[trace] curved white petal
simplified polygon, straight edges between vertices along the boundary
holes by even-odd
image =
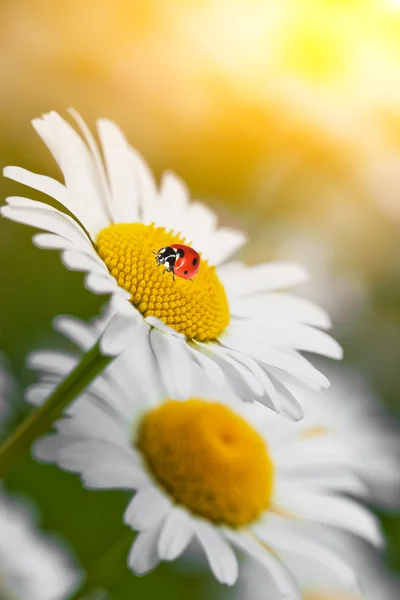
[[[188,208],[187,229],[186,235],[191,242],[191,245],[200,252],[203,252],[203,249],[207,248],[210,240],[217,226],[217,214],[201,202],[195,201],[190,204]]]
[[[247,553],[264,566],[273,578],[279,590],[287,600],[301,600],[301,591],[297,585],[288,569],[267,549],[261,546],[254,538],[242,531],[234,531],[229,529],[225,529],[225,534],[230,541],[243,551]]]
[[[160,561],[157,551],[157,542],[160,534],[162,523],[138,534],[131,548],[128,558],[128,565],[136,575],[143,575],[149,572],[157,566]]]
[[[59,315],[53,319],[53,326],[55,330],[69,339],[74,343],[82,350],[86,352],[89,348],[95,344],[97,340],[97,334],[89,328],[86,322],[74,317],[63,315]]]
[[[71,371],[78,364],[78,358],[73,356],[69,353],[57,351],[35,351],[30,354],[27,359],[27,366],[32,369],[61,376],[64,376]]]
[[[198,347],[193,346],[189,344],[188,347],[195,361],[206,373],[208,378],[214,383],[219,386],[221,386],[226,383],[226,379],[225,375],[223,371],[208,355],[203,353]]]
[[[264,395],[264,390],[261,384],[255,376],[253,372],[243,365],[242,362],[231,356],[228,350],[225,350],[223,347],[211,342],[204,343],[193,340],[193,342],[196,346],[201,348],[206,352],[214,354],[229,365],[242,377],[252,394],[259,396]]]
[[[23,198],[8,198],[9,204],[0,208],[0,211],[3,216],[11,220],[54,233],[70,241],[79,245],[88,241],[88,239],[82,228],[70,217],[50,206],[35,201],[31,201]]]
[[[139,197],[138,181],[135,169],[135,164],[132,158],[130,147],[124,135],[118,126],[114,123],[106,119],[100,119],[97,123],[98,131],[101,142],[107,169],[107,174],[111,191],[111,208],[113,219],[115,223],[137,222],[139,219]]]
[[[185,341],[174,336],[162,333],[156,329],[152,329],[150,336],[150,343],[158,363],[160,374],[168,394],[172,397],[178,399],[182,399],[187,398],[191,390],[191,377],[192,361]]]
[[[308,300],[289,294],[281,292],[275,292],[254,296],[248,296],[233,298],[230,302],[230,311],[233,316],[251,318],[254,322],[263,323],[277,323],[298,322],[325,329],[332,327],[329,315],[321,308]]]
[[[229,326],[229,331],[232,336],[241,336],[250,340],[255,344],[260,343],[267,343],[273,347],[280,348],[291,348],[299,350],[317,353],[321,355],[340,360],[343,356],[343,351],[339,344],[330,336],[325,333],[307,325],[296,323],[285,323],[267,324],[244,320],[240,321],[236,320]]]
[[[99,189],[102,191],[103,202],[105,202],[106,206],[109,205],[110,199],[110,191],[106,177],[104,166],[100,152],[96,142],[88,126],[79,113],[74,109],[70,107],[68,111],[74,119],[79,127],[91,153],[94,167],[98,178]],[[111,212],[108,207],[107,213],[109,211],[111,217]]]
[[[325,494],[321,494],[304,491],[293,497],[277,493],[274,502],[282,509],[291,513],[296,518],[310,519],[311,520],[345,529],[366,539],[376,546],[380,546],[384,543],[379,523],[375,516],[371,512],[361,505],[352,500],[342,497]]]
[[[158,542],[158,552],[160,559],[168,561],[174,560],[182,554],[189,544],[194,534],[192,520],[187,512],[176,506],[166,518]]]
[[[236,350],[244,354],[248,354],[267,367],[271,366],[298,378],[306,384],[317,384],[322,387],[329,387],[329,382],[327,378],[310,364],[307,360],[302,357],[290,354],[282,349],[273,348],[267,345],[266,341],[259,341],[256,343],[250,338],[243,335],[236,335],[229,330],[220,337],[220,341],[226,348]]]
[[[148,165],[139,152],[131,147],[130,151],[132,159],[133,168],[136,173],[138,184],[140,209],[141,219],[143,223],[150,224],[157,221],[159,202],[156,183],[153,175]]]
[[[118,285],[116,281],[112,276],[105,273],[102,275],[95,273],[89,272],[85,277],[85,287],[93,293],[103,295],[101,294],[105,294],[120,293],[121,288],[118,288]],[[128,300],[129,294],[127,291],[126,296]]]
[[[250,267],[227,270],[223,273],[224,284],[230,302],[234,297],[248,296],[254,294],[281,289],[301,283],[308,279],[307,273],[304,268],[299,265],[281,262],[262,264]]]
[[[44,175],[40,175],[29,171],[23,168],[15,166],[8,166],[3,171],[4,177],[11,179],[45,194],[53,198],[72,212],[73,212],[66,187],[58,181],[50,177]]]
[[[93,248],[88,239],[85,243],[82,239],[82,243],[72,242],[58,235],[47,233],[38,233],[33,235],[32,240],[37,247],[42,249],[61,250],[78,250],[81,252],[91,255],[93,254]]]
[[[95,273],[101,276],[108,276],[109,273],[105,264],[94,252],[91,255],[74,250],[64,250],[61,255],[63,264],[70,270]]]
[[[140,314],[134,308],[130,314],[116,313],[111,319],[107,325],[100,339],[100,349],[103,355],[112,356],[116,356],[122,353],[134,339],[135,333],[141,321]]]
[[[157,220],[157,224],[161,225],[167,230],[171,230],[181,234],[186,234],[187,210],[189,199],[189,191],[185,183],[174,173],[170,171],[165,171],[162,176],[159,197],[159,212]]]
[[[343,583],[349,591],[357,593],[359,590],[356,577],[354,572],[342,558],[328,548],[317,541],[313,540],[309,531],[307,534],[301,535],[296,532],[292,531],[287,527],[280,531],[278,526],[273,531],[271,527],[268,527],[268,522],[264,525],[256,525],[252,527],[253,533],[264,543],[276,550],[300,555],[318,564],[319,563],[331,570]]]
[[[129,504],[124,514],[124,523],[128,525],[134,529],[142,531],[153,527],[171,511],[171,502],[166,495],[159,490],[154,485],[150,485],[139,490]]]
[[[25,401],[32,405],[37,407],[42,405],[49,395],[55,390],[56,384],[50,383],[41,383],[43,382],[34,384],[28,388],[25,392],[24,397]]]
[[[224,262],[233,254],[242,248],[247,242],[247,237],[243,232],[228,228],[219,228],[209,239],[206,252],[206,256],[211,264],[218,265]]]
[[[34,458],[42,462],[49,463],[57,463],[58,453],[61,448],[69,443],[68,440],[65,440],[58,435],[48,435],[44,437],[37,440],[34,444],[32,449],[32,453]]]
[[[51,132],[52,140],[50,150],[56,149],[56,157],[65,179],[65,184],[71,198],[78,207],[86,213],[81,217],[82,222],[91,235],[95,238],[99,232],[110,224],[110,218],[106,205],[102,183],[99,179],[96,165],[93,160],[93,156],[82,139],[72,127],[54,111],[42,116],[42,118]],[[47,143],[47,139],[43,140]]]
[[[233,585],[236,581],[238,576],[238,564],[236,556],[230,547],[215,527],[204,521],[195,521],[195,531],[206,555],[211,569],[219,582],[229,585]]]

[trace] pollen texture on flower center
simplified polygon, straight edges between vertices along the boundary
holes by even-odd
[[[273,467],[264,441],[251,425],[224,405],[194,398],[187,401],[170,400],[147,413],[141,422],[135,442],[145,459],[156,480],[178,504],[183,505],[192,512],[214,522],[236,527],[242,526],[256,520],[269,505],[273,482]]]
[[[206,260],[201,260],[200,270],[192,281],[177,277],[173,280],[171,272],[163,274],[163,267],[157,265],[153,252],[157,252],[161,248],[176,243],[185,243],[181,238],[168,232],[164,228],[136,223],[112,225],[101,231],[97,241],[97,251],[120,286],[129,291],[131,295],[131,301],[145,317],[154,316],[189,338],[201,341],[216,339],[224,330],[229,323],[229,308],[224,288],[218,277],[215,267],[209,266]]]

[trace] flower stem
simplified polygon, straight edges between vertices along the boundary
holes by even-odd
[[[99,344],[96,344],[85,354],[75,368],[66,377],[39,408],[33,410],[30,414],[5,441],[0,447],[0,480],[4,477],[35,439],[48,432],[55,420],[59,418],[64,410],[114,358],[100,354]]]

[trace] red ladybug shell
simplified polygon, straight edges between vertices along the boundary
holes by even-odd
[[[183,252],[183,256],[178,256],[176,259],[173,270],[174,274],[182,278],[187,279],[191,279],[198,273],[200,266],[200,255],[192,248],[188,246],[179,244],[174,244],[170,246],[175,250]]]

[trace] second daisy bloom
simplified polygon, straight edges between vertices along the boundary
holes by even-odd
[[[300,599],[300,592],[289,567],[275,557],[277,551],[297,552],[317,563],[322,561],[350,589],[357,589],[353,573],[340,558],[302,529],[303,525],[310,521],[344,528],[378,545],[382,542],[379,526],[372,514],[359,503],[344,495],[363,495],[365,491],[350,455],[334,434],[314,427],[296,429],[294,425],[259,404],[244,403],[226,388],[211,384],[196,365],[192,365],[191,388],[186,397],[175,381],[166,389],[149,357],[138,359],[136,346],[131,346],[112,363],[68,409],[64,418],[55,424],[56,433],[39,441],[36,447],[37,457],[47,462],[55,462],[62,468],[79,474],[86,487],[100,489],[120,488],[136,491],[124,514],[124,522],[139,532],[128,559],[130,567],[138,574],[145,574],[163,560],[171,561],[181,555],[193,539],[197,539],[203,548],[215,577],[222,583],[233,584],[238,576],[238,563],[234,548],[239,549],[257,560],[270,572],[283,597]],[[27,398],[33,404],[40,405],[80,358],[60,353],[37,352],[30,357],[30,365],[40,371],[41,381],[29,390]],[[90,326],[71,319],[60,318],[58,328],[85,350],[96,341],[102,329],[101,323]]]

